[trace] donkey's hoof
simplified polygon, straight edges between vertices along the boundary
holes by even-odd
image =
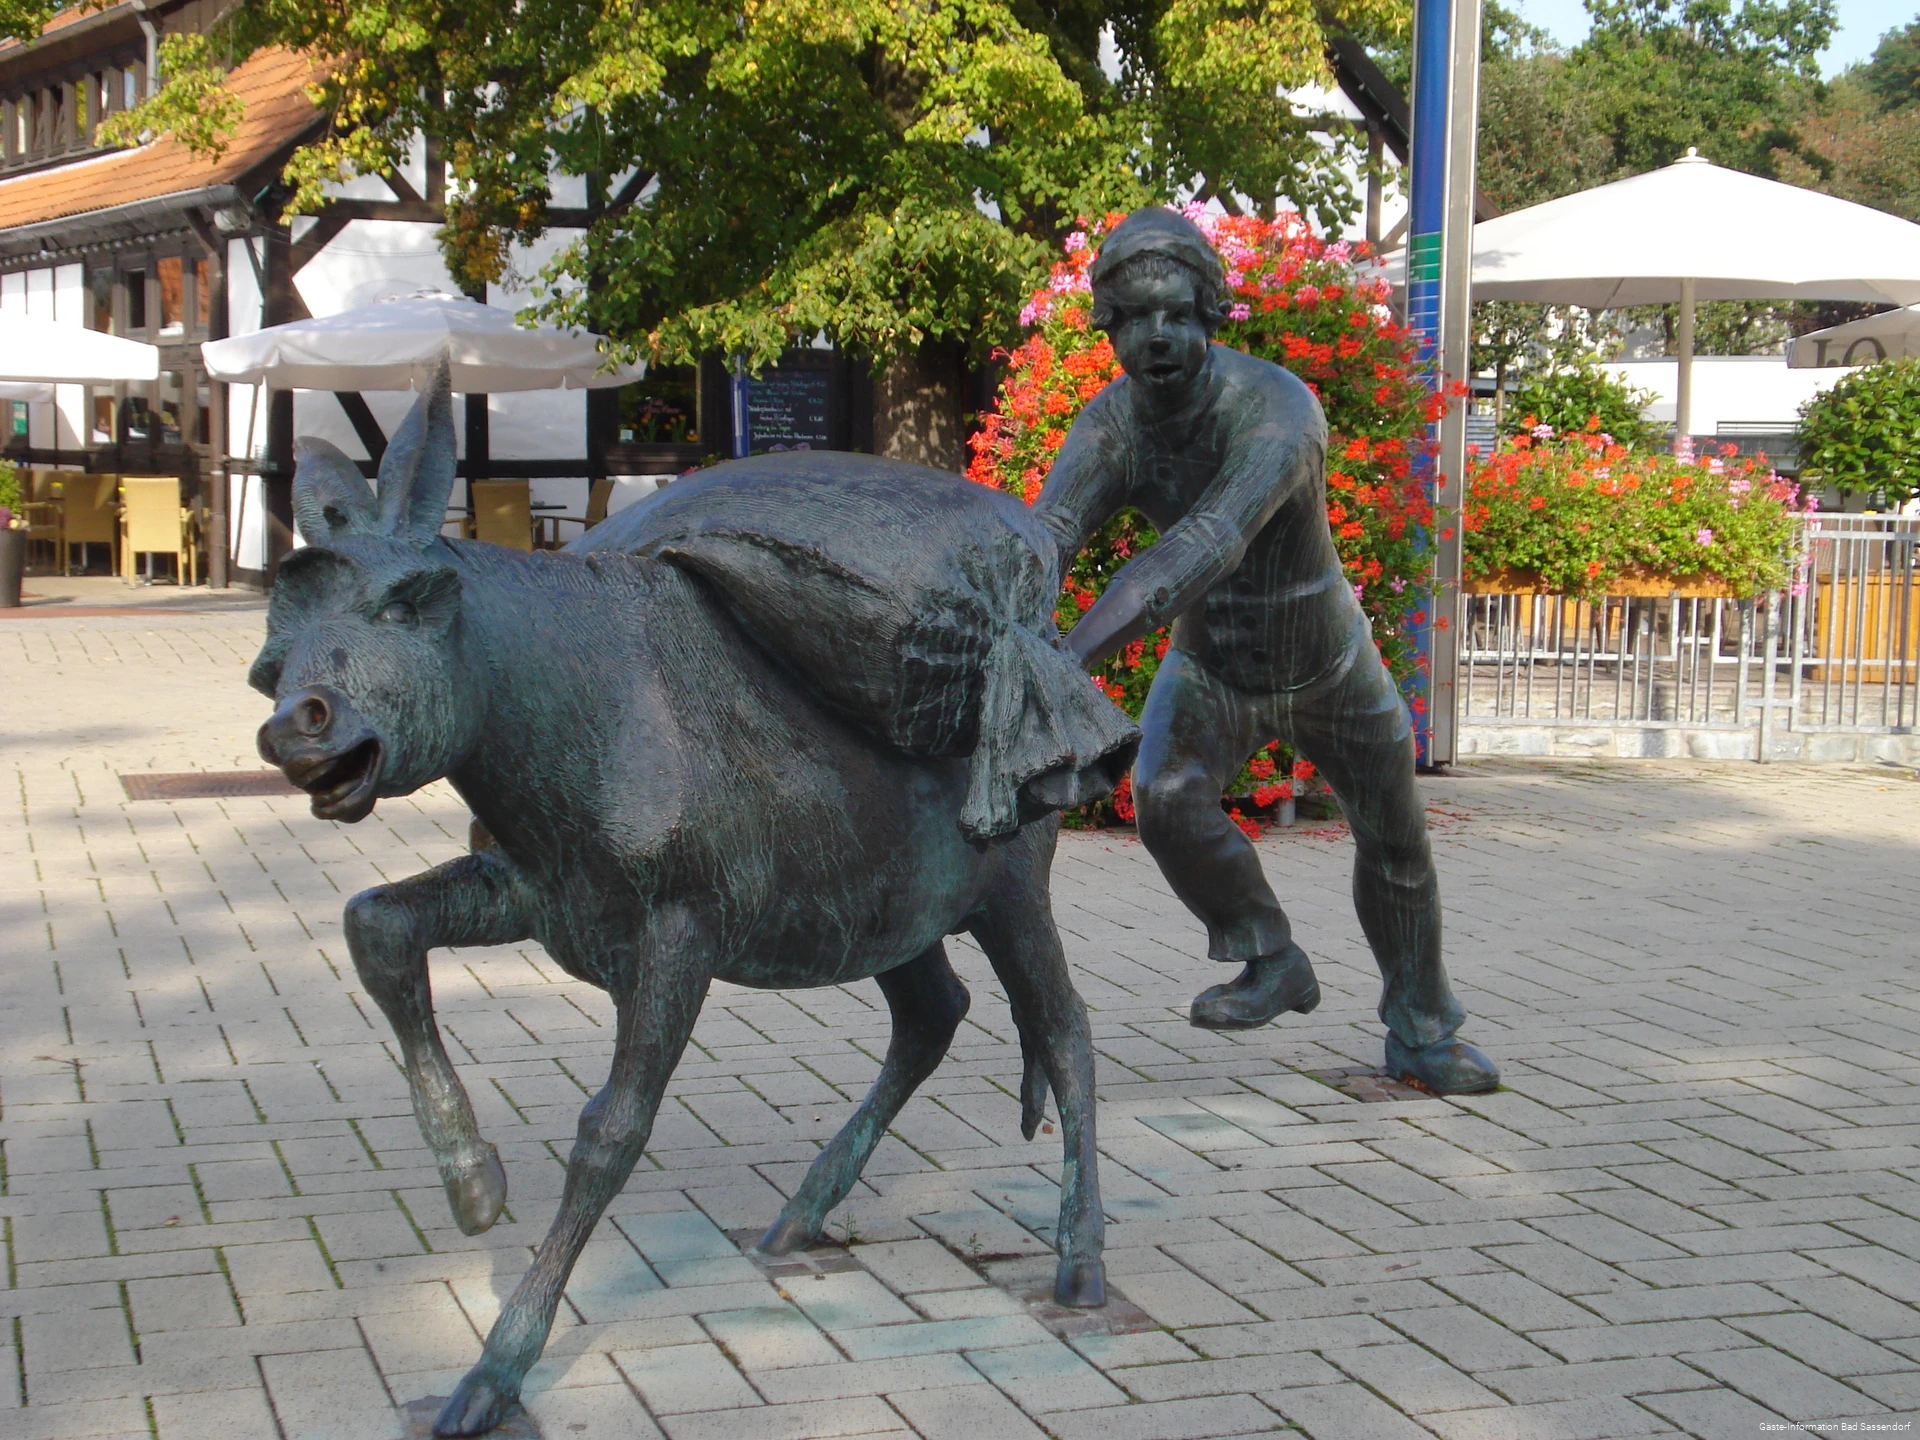
[[[1063,1306],[1086,1309],[1103,1307],[1107,1302],[1104,1261],[1100,1260],[1067,1261],[1063,1259],[1058,1266],[1054,1291],[1054,1301]]]
[[[452,1216],[462,1233],[471,1236],[484,1232],[494,1224],[503,1208],[507,1197],[507,1178],[495,1148],[488,1144],[486,1158],[444,1181]],[[455,1435],[480,1432],[442,1432]]]
[[[759,1240],[756,1247],[763,1255],[782,1256],[807,1249],[818,1239],[818,1227],[807,1225],[797,1218],[783,1213],[768,1229]]]
[[[484,1374],[482,1367],[477,1367],[464,1378],[435,1421],[433,1431],[435,1437],[467,1437],[485,1434],[505,1420],[517,1401],[517,1393],[503,1390]]]

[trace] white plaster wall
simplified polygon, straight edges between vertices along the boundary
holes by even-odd
[[[1799,406],[1854,371],[1851,367],[1788,370],[1784,356],[1744,356],[1740,357],[1696,357],[1693,362],[1691,429],[1695,435],[1713,435],[1719,422],[1772,422],[1787,430],[1797,426]],[[1672,423],[1676,414],[1677,360],[1618,361],[1611,367],[1636,388],[1652,392],[1656,397],[1643,413],[1652,421]]]
[[[50,419],[56,428],[57,444],[62,449],[83,450],[88,440],[88,388],[80,385],[55,386],[55,398],[50,406],[39,407],[50,411]],[[54,268],[51,275],[53,295],[53,318],[56,324],[84,328],[86,323],[85,307],[84,268],[79,262]]]
[[[229,479],[228,513],[230,554],[235,567],[256,570],[264,568],[267,530],[262,483],[257,477],[236,475]],[[229,334],[248,335],[261,329],[263,299],[253,262],[262,258],[259,243],[237,238],[228,241],[227,270]],[[228,390],[228,453],[235,457],[259,457],[265,449],[265,398],[257,386],[231,383]]]
[[[489,397],[491,455],[501,459],[584,458],[586,407],[584,391],[545,390],[494,395]],[[534,303],[533,280],[563,247],[582,234],[578,229],[552,230],[531,246],[514,246],[509,256],[510,282],[489,287],[488,304],[516,312]],[[547,495],[556,482],[535,482],[534,499],[557,499],[574,505],[578,514],[584,504],[583,476],[581,482],[567,482],[564,493]]]

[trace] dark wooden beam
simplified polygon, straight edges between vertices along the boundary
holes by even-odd
[[[609,211],[615,211],[627,208],[637,201],[641,193],[654,177],[654,172],[638,170],[609,199],[605,208]]]
[[[222,238],[211,223],[199,211],[190,209],[182,212],[182,216],[209,258],[223,267],[227,253],[227,248]]]
[[[376,467],[382,460],[387,443],[387,438],[361,392],[332,392],[352,425],[359,440],[369,453],[371,460]]]
[[[354,217],[338,215],[333,206],[329,206],[297,241],[292,242],[289,253],[291,272],[296,274],[315,258],[335,238],[341,233]]]
[[[402,202],[423,203],[423,198],[398,169],[385,173],[380,177],[393,191],[398,200]]]

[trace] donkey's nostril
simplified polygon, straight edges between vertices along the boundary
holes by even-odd
[[[307,696],[293,708],[294,726],[302,733],[309,736],[321,734],[327,727],[331,718],[330,710],[324,700],[317,696]]]

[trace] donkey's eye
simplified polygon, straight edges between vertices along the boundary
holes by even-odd
[[[415,607],[409,602],[396,600],[388,603],[381,610],[378,617],[381,621],[392,624],[409,625],[417,623],[418,613]]]

